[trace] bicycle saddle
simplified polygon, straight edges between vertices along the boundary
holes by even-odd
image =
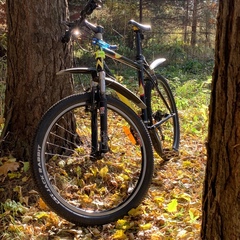
[[[130,20],[129,23],[130,24],[134,26],[140,30],[146,31],[150,31],[151,30],[151,26],[149,25],[145,25],[137,22],[133,20]]]

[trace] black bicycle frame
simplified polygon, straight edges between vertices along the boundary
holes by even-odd
[[[93,38],[93,44],[98,46],[102,48],[102,50],[107,54],[105,55],[119,62],[129,66],[137,70],[139,86],[140,98],[145,104],[145,100],[144,79],[144,72],[149,76],[151,76],[144,66],[146,65],[146,63],[142,54],[142,47],[141,45],[142,35],[140,30],[133,30],[136,34],[136,46],[137,52],[136,61],[134,61],[110,49],[111,46],[105,42],[100,39],[96,38]],[[148,121],[147,115],[147,111],[146,109],[142,109],[142,118],[145,123],[149,122]]]

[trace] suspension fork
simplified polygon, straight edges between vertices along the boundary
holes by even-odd
[[[99,154],[105,153],[109,151],[108,144],[108,138],[107,119],[107,107],[106,88],[105,80],[104,61],[105,55],[104,51],[100,48],[96,51],[96,57],[95,55],[96,61],[96,68],[98,73],[99,81],[99,90],[97,95],[99,96],[98,102],[99,102],[100,125],[100,137]]]
[[[91,89],[91,103],[90,101],[91,107],[91,133],[92,131],[91,138],[91,155],[93,158],[97,158],[99,154],[98,153],[98,132],[97,115],[97,108],[98,110],[97,104],[98,100],[97,102],[96,96],[98,96],[98,94],[96,94],[98,90],[98,88],[92,80],[92,85],[93,85]]]

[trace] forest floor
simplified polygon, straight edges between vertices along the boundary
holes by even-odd
[[[181,131],[180,153],[179,157],[174,158],[167,162],[163,162],[155,153],[155,168],[152,183],[147,195],[142,203],[137,208],[130,211],[128,215],[117,221],[102,226],[88,227],[82,227],[76,226],[66,221],[50,210],[39,196],[33,185],[27,163],[21,162],[20,166],[14,164],[15,160],[10,157],[0,158],[0,166],[2,166],[8,161],[13,162],[0,175],[0,239],[3,240],[47,240],[51,239],[56,240],[73,240],[77,239],[86,240],[117,240],[179,240],[195,240],[200,239],[201,221],[202,190],[204,180],[206,160],[206,153],[205,144],[207,133],[208,118],[209,90],[209,80],[205,81],[206,76],[190,75],[185,78],[190,79],[184,83],[179,83],[175,90],[177,96],[176,101],[179,112]],[[178,68],[175,76],[179,76]],[[197,76],[200,80],[195,80]],[[177,81],[175,77],[173,83]]]
[[[24,170],[24,163],[21,170],[13,171],[6,176],[0,176],[0,191],[1,197],[5,201],[1,203],[0,214],[0,239],[4,240],[31,239],[43,240],[52,239],[80,239],[84,240],[97,239],[103,239],[107,240],[114,239],[136,239],[169,240],[182,239],[195,240],[199,239],[201,226],[201,212],[202,190],[204,175],[204,171],[206,159],[205,143],[192,135],[182,137],[180,156],[163,163],[155,154],[155,168],[153,180],[147,196],[137,209],[132,210],[129,215],[117,221],[102,226],[90,227],[79,227],[72,224],[61,218],[56,214],[50,211],[34,189],[31,183],[30,172],[23,174]]]

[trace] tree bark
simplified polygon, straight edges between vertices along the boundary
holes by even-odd
[[[217,240],[240,240],[240,123],[240,34],[240,0],[225,0],[219,2],[219,12],[217,28],[215,55],[215,66],[213,76],[212,90],[210,108],[209,128],[207,150],[208,159],[206,169],[206,173],[203,194],[203,203],[202,208],[203,212],[202,227],[201,235],[202,239]]]
[[[186,4],[185,7],[185,16],[183,24],[184,28],[184,43],[187,43],[188,39],[188,32],[189,16],[189,0],[187,0],[185,4]]]
[[[197,41],[197,15],[198,11],[197,10],[198,4],[198,0],[193,0],[193,9],[192,24],[191,42],[191,46],[195,47],[194,46],[196,45]]]
[[[8,57],[8,71],[5,100],[5,126],[2,135],[2,153],[6,154],[7,151],[13,153],[19,159],[28,160],[33,136],[37,125],[44,112],[55,102],[73,92],[71,78],[65,76],[63,77],[56,76],[56,72],[62,69],[70,66],[70,48],[60,42],[65,29],[61,22],[67,19],[67,0],[23,0],[19,1],[11,0],[7,0],[8,45],[7,53]]]

